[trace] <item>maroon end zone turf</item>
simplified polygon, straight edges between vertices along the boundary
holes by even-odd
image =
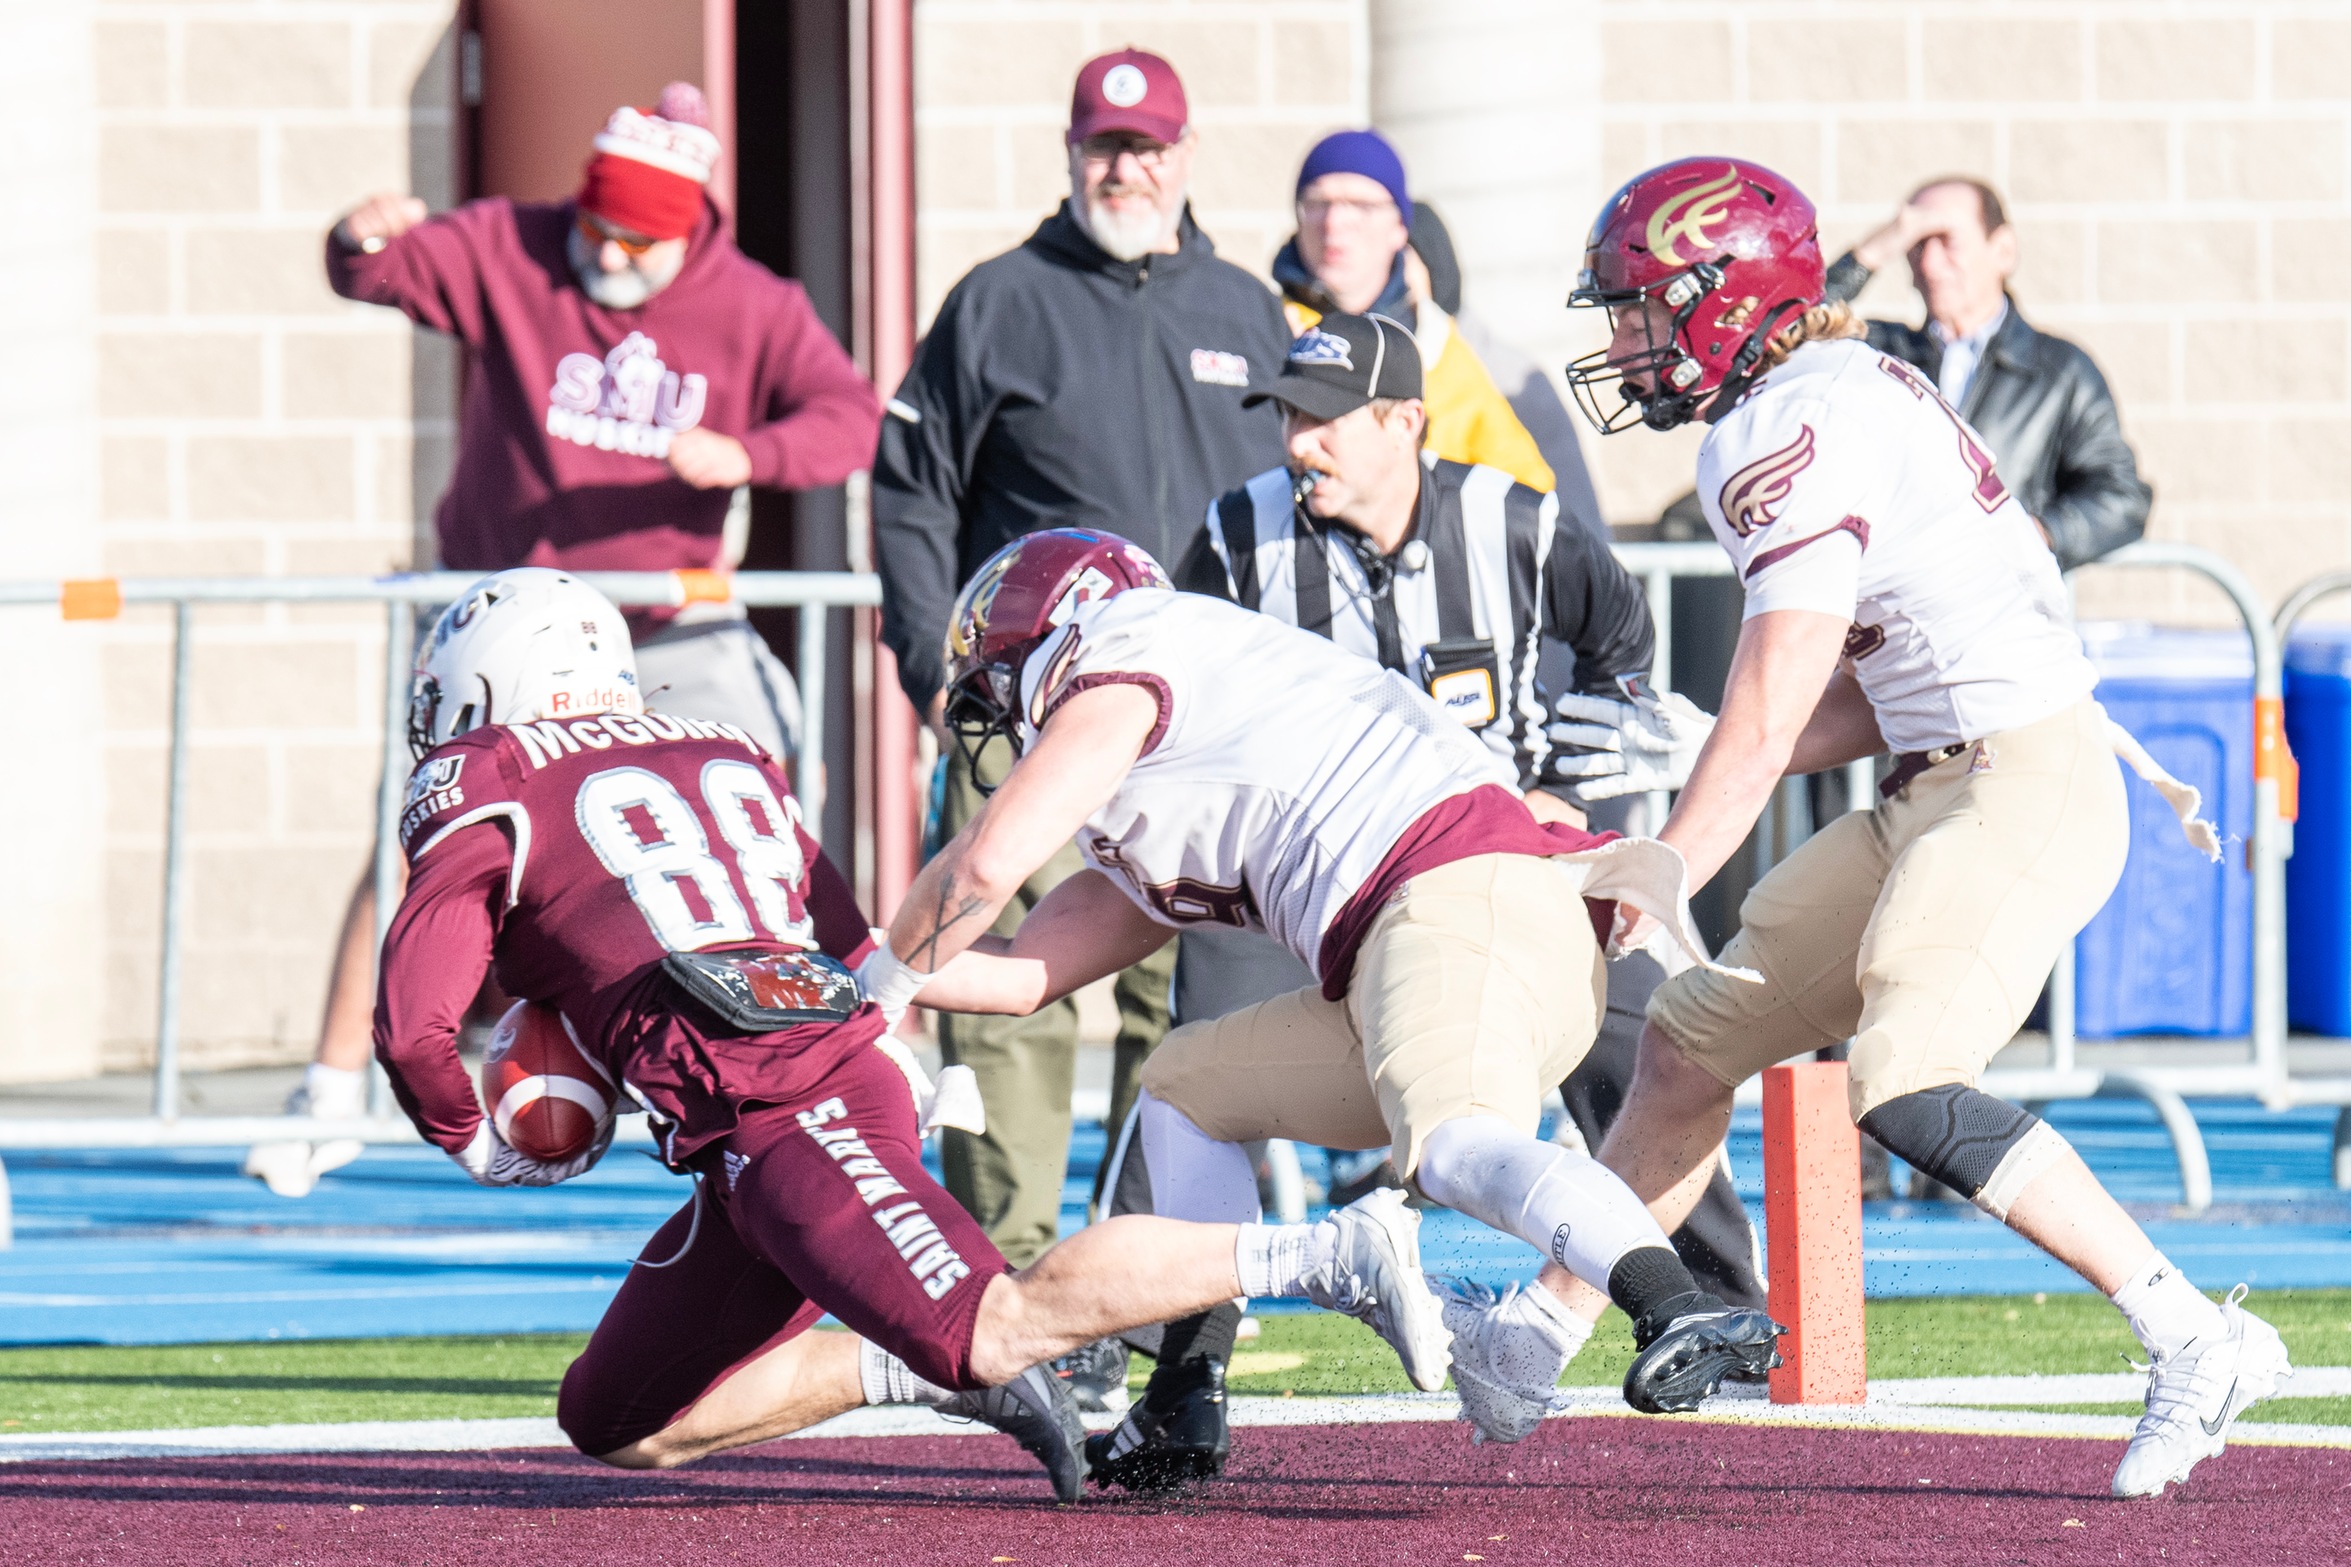
[[[2103,1494],[2120,1443],[1761,1429],[1586,1418],[1550,1424],[1520,1448],[1471,1448],[1461,1427],[1421,1424],[1238,1432],[1229,1479],[1172,1502],[1102,1500],[1055,1509],[1033,1467],[1007,1440],[991,1437],[800,1440],[658,1476],[621,1474],[554,1452],[136,1460],[0,1468],[0,1505],[11,1559],[24,1562],[470,1564],[845,1564],[1113,1563],[1121,1567],[1219,1567],[1232,1562],[1393,1563],[1588,1561],[1599,1567],[1778,1567],[1782,1564],[2228,1563],[2228,1567],[2351,1561],[2351,1451],[2238,1448],[2205,1465],[2187,1493],[2159,1503],[2114,1503]]]

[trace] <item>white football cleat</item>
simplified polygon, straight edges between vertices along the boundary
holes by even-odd
[[[317,1143],[290,1141],[255,1144],[249,1151],[242,1167],[244,1175],[262,1180],[275,1195],[298,1199],[309,1195],[322,1175],[355,1161],[364,1151],[365,1144],[353,1138]],[[365,1116],[367,1073],[321,1067],[314,1063],[285,1101],[284,1113],[290,1116],[316,1116],[327,1119],[357,1119]]]
[[[2216,1340],[2195,1340],[2169,1355],[2152,1357],[2145,1412],[2113,1477],[2112,1494],[2123,1498],[2160,1496],[2169,1484],[2185,1482],[2197,1463],[2222,1451],[2228,1428],[2248,1406],[2274,1395],[2291,1368],[2286,1348],[2274,1327],[2240,1308],[2248,1287],[2240,1282],[2220,1306],[2227,1332]]]
[[[1473,1442],[1517,1443],[1532,1434],[1556,1405],[1558,1380],[1590,1335],[1590,1327],[1574,1317],[1543,1288],[1512,1285],[1501,1295],[1474,1281],[1453,1279],[1436,1286],[1446,1327],[1452,1333],[1451,1374],[1462,1405],[1459,1418],[1473,1426]]]
[[[1363,1321],[1395,1349],[1411,1382],[1424,1392],[1443,1388],[1451,1340],[1440,1307],[1419,1264],[1417,1236],[1421,1215],[1407,1204],[1403,1190],[1384,1187],[1329,1215],[1338,1233],[1332,1257],[1300,1280],[1306,1297],[1316,1305]]]
[[[274,1195],[287,1198],[305,1198],[315,1187],[316,1177],[311,1171],[312,1145],[306,1142],[272,1142],[252,1145],[243,1163],[242,1174],[262,1181]]]

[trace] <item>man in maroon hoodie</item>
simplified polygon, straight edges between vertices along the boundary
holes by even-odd
[[[585,571],[728,567],[722,537],[733,491],[746,485],[789,490],[834,485],[872,460],[880,414],[877,397],[793,281],[778,277],[737,249],[704,189],[720,149],[699,90],[673,82],[654,109],[618,108],[597,137],[577,197],[547,204],[486,197],[435,217],[413,196],[377,194],[340,219],[325,243],[328,282],[343,297],[392,307],[467,346],[457,467],[435,513],[441,567],[474,572],[531,564]],[[630,614],[643,680],[668,712],[739,724],[781,760],[792,753],[799,701],[790,678],[734,603]],[[288,1110],[351,1117],[363,1110],[374,958],[373,878],[363,878],[346,916],[317,1056]],[[357,1156],[360,1145],[283,1143],[254,1148],[245,1168],[284,1196],[306,1195],[320,1174]]]

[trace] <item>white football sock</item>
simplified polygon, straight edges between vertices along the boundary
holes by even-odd
[[[2147,1259],[2111,1297],[2144,1347],[2153,1355],[2172,1355],[2196,1338],[2213,1339],[2226,1335],[2226,1323],[2217,1305],[2198,1291],[2184,1274],[2158,1250]]]
[[[309,1114],[322,1119],[354,1119],[365,1115],[368,1071],[340,1069],[315,1060],[306,1067],[302,1084],[308,1095]]]
[[[893,1404],[920,1404],[936,1407],[954,1399],[954,1392],[920,1377],[901,1359],[868,1340],[859,1340],[859,1376],[866,1403],[870,1405]]]
[[[1515,1385],[1556,1384],[1561,1374],[1591,1336],[1593,1325],[1578,1318],[1554,1295],[1537,1281],[1519,1289],[1490,1313],[1497,1330],[1486,1337],[1494,1352],[1492,1370],[1511,1377]]]
[[[1455,1118],[1436,1127],[1425,1139],[1415,1178],[1428,1198],[1527,1242],[1587,1282],[1606,1291],[1614,1264],[1630,1250],[1671,1245],[1632,1189],[1596,1160],[1524,1134],[1496,1115]]]
[[[1303,1297],[1303,1278],[1329,1262],[1336,1245],[1337,1227],[1327,1220],[1316,1224],[1274,1225],[1243,1223],[1236,1242],[1235,1262],[1242,1295],[1253,1299]]]
[[[1155,1215],[1198,1222],[1253,1224],[1260,1216],[1256,1176],[1247,1152],[1240,1144],[1218,1141],[1204,1133],[1181,1111],[1145,1091],[1140,1094],[1140,1125]]]

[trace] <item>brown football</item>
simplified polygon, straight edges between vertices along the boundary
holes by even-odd
[[[582,1047],[567,1020],[552,1005],[522,1000],[509,1009],[497,1025],[480,1072],[482,1095],[501,1137],[523,1154],[552,1163],[570,1159],[589,1149],[613,1115],[615,1088],[602,1065]]]

